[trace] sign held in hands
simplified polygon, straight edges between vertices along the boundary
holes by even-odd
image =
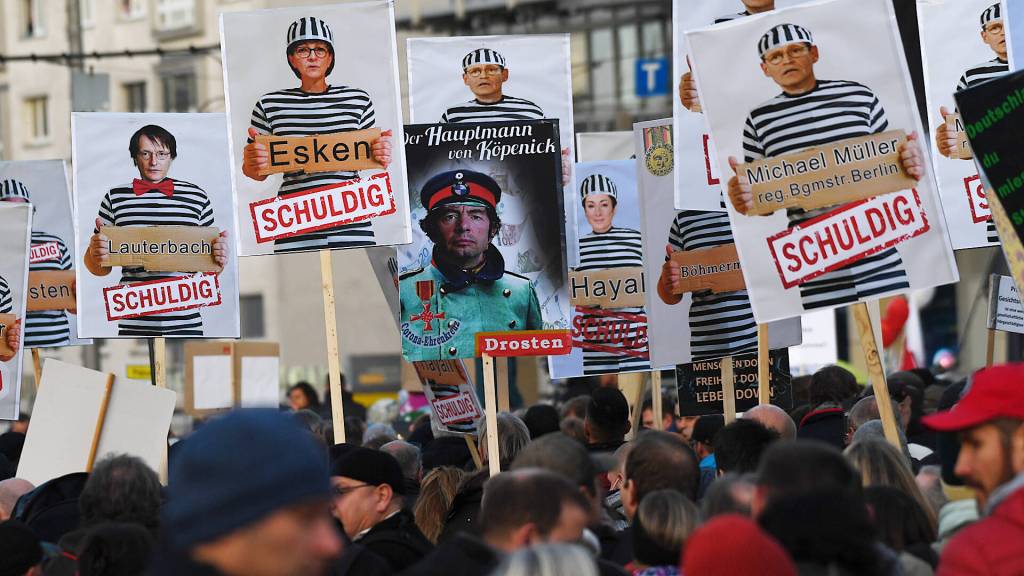
[[[75,286],[75,272],[71,270],[54,270],[52,271],[30,271],[28,277],[28,288],[27,311],[61,310],[76,309]]]
[[[179,226],[135,226],[129,227],[105,226],[100,228],[100,233],[108,238],[109,266],[140,267],[148,271],[187,272],[219,272],[223,269],[213,258],[213,242],[220,234],[220,229],[213,227]]]
[[[645,282],[642,266],[598,270],[574,271],[569,272],[569,282],[570,298],[572,306],[597,307],[608,309],[644,306]]]
[[[14,326],[17,321],[17,316],[13,314],[0,314],[0,354],[5,355],[9,355],[13,353],[13,350],[7,345],[7,332],[9,327]]]
[[[735,244],[731,243],[710,248],[672,252],[671,261],[679,267],[682,287],[678,292],[674,290],[675,295],[706,290],[716,293],[730,292],[746,289]]]
[[[302,172],[309,173],[341,171],[353,171],[384,168],[373,157],[371,144],[381,136],[381,128],[371,128],[333,134],[297,137],[258,135],[254,141],[266,147],[269,158],[269,164],[257,172],[261,176],[277,173]]]
[[[747,178],[752,187],[753,207],[747,211],[747,215],[767,215],[783,209],[796,208],[811,210],[866,199],[879,195],[913,188],[917,182],[905,172],[900,161],[899,147],[907,141],[906,133],[900,129],[876,134],[843,140],[797,153],[768,158],[737,166],[737,173]]]
[[[956,135],[958,150],[957,158],[965,160],[973,159],[973,153],[962,122],[961,118],[959,114],[951,114],[945,117],[945,124],[949,132]]]

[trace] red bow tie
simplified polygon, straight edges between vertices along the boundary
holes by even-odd
[[[158,183],[137,179],[133,180],[132,188],[136,196],[140,196],[147,192],[154,191],[162,193],[169,198],[173,195],[174,183],[170,178],[166,178]]]

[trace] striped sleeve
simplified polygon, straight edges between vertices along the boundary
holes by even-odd
[[[765,157],[765,153],[764,148],[759,139],[755,125],[754,125],[752,116],[748,115],[744,126],[743,139],[743,145],[745,161],[748,163]]]
[[[60,254],[60,270],[72,270],[72,262],[70,256],[69,251],[64,241],[58,238],[57,240],[59,248]]]
[[[889,125],[885,111],[877,96],[873,95],[871,105],[871,128],[873,133],[877,134],[885,131]]]
[[[269,135],[273,133],[270,121],[265,111],[262,99],[257,102],[257,103],[253,110],[250,125],[260,134],[265,135]],[[246,140],[251,143],[251,139]]]
[[[8,314],[13,312],[13,301],[10,289],[6,281],[3,277],[0,277],[0,313],[4,313]]]
[[[375,112],[373,102],[367,95],[366,105],[363,111],[359,124],[359,129],[365,129],[373,127],[375,123]]]
[[[113,206],[111,196],[111,191],[108,190],[101,202],[98,216],[102,225],[107,226],[111,226],[115,225],[115,220]],[[99,233],[98,229],[94,228],[94,233]]]

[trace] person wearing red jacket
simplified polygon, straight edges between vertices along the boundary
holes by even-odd
[[[926,426],[939,431],[959,432],[962,441],[954,472],[975,492],[983,518],[960,531],[943,550],[937,576],[968,575],[1024,575],[1024,364],[1006,364],[980,370],[974,375],[964,396],[952,409],[926,417],[923,421]]]

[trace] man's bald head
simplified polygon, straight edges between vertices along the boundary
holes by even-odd
[[[6,480],[0,481],[0,522],[8,520],[19,498],[24,494],[34,489],[34,485],[28,481],[20,478],[11,478]]]
[[[782,409],[777,406],[770,404],[762,404],[754,407],[744,413],[743,418],[757,421],[767,428],[773,430],[779,434],[780,439],[785,440],[792,440],[796,438],[796,426],[792,418]]]

